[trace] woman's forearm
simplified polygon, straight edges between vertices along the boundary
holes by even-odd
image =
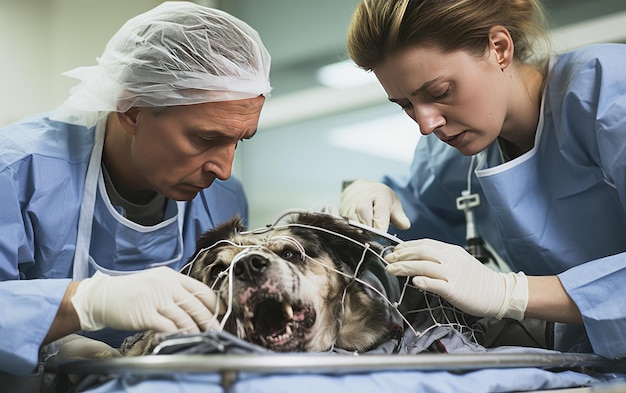
[[[582,324],[582,318],[579,309],[565,290],[557,276],[528,276],[529,299],[525,314],[526,317],[555,322]]]

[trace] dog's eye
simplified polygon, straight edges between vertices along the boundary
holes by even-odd
[[[219,266],[215,266],[210,269],[209,276],[210,282],[212,283],[214,282],[219,278],[222,271]]]
[[[286,260],[290,260],[294,257],[294,253],[292,251],[288,250],[284,250],[282,254],[282,258]]]

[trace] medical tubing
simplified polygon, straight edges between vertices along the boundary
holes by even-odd
[[[477,237],[475,226],[473,213],[470,208],[468,202],[465,205],[464,211],[466,219],[466,240],[468,240]],[[474,166],[476,156],[472,155],[471,157],[467,175],[467,188],[465,192],[462,192],[462,195],[470,197],[471,193],[472,173]]]
[[[497,264],[497,260],[485,246],[484,241],[478,234],[476,228],[472,207],[469,206],[469,202],[466,201],[463,209],[466,220],[466,243],[465,250],[475,258],[484,264],[488,263],[492,260]],[[472,155],[470,161],[467,176],[467,189],[462,192],[462,197],[467,197],[471,196],[471,191],[472,175],[476,159],[476,155]]]
[[[311,213],[306,211],[292,211],[284,213],[272,223],[263,228],[242,232],[242,234],[259,234],[274,230],[292,227],[299,227],[328,233],[363,247],[363,253],[354,273],[348,274],[318,261],[306,254],[303,246],[295,239],[289,236],[273,236],[267,241],[286,240],[293,244],[300,252],[302,257],[309,261],[350,279],[368,288],[382,298],[405,323],[407,328],[416,336],[420,336],[438,326],[450,326],[461,331],[465,328],[470,329],[474,338],[474,330],[468,325],[463,323],[464,317],[463,313],[459,313],[456,308],[450,305],[446,306],[439,300],[440,304],[437,308],[444,310],[450,308],[455,318],[454,322],[448,318],[451,316],[444,311],[445,323],[439,322],[436,318],[429,302],[425,302],[434,325],[423,331],[417,331],[408,320],[406,316],[401,313],[397,306],[404,301],[405,292],[408,287],[416,288],[409,283],[411,278],[407,277],[398,300],[393,302],[371,284],[357,277],[357,275],[361,268],[362,261],[367,253],[372,253],[384,264],[388,263],[366,243],[362,243],[340,233],[324,228],[296,223],[279,224],[282,218],[292,213]],[[189,274],[199,254],[216,246],[220,243],[226,243],[243,249],[220,274],[220,278],[227,276],[229,285],[225,312],[220,321],[219,331],[223,331],[226,323],[233,311],[233,269],[236,263],[251,249],[262,247],[258,245],[246,245],[236,244],[228,240],[222,240],[202,250],[181,270]],[[218,318],[219,312],[215,312],[212,322]],[[506,303],[519,303],[516,299]],[[419,310],[413,310],[408,313],[419,312]],[[423,293],[426,298],[428,293]]]
[[[307,255],[308,260],[318,264],[323,267],[343,276],[350,277],[361,284],[366,286],[379,295],[400,317],[406,324],[407,327],[417,336],[421,336],[435,327],[431,326],[424,331],[417,331],[403,314],[398,310],[397,305],[403,302],[406,288],[409,287],[417,288],[409,284],[411,279],[407,278],[403,287],[401,295],[397,302],[392,302],[383,294],[370,284],[356,277],[356,273],[352,276],[319,262]],[[325,232],[339,237],[361,246],[365,248],[365,245],[357,241],[342,234],[320,227],[311,226],[304,224],[293,223],[282,225],[278,225],[278,221],[292,212],[285,212],[271,224],[261,231],[266,231],[279,228],[286,228],[291,226],[305,228]],[[437,327],[444,325],[435,319],[429,304],[427,303],[431,318]],[[384,259],[370,248],[366,247],[365,252],[371,252],[385,264],[388,264]],[[463,326],[461,322],[457,320],[456,323],[449,323],[448,325],[453,327],[458,326],[461,330]],[[456,308],[452,307],[454,315],[457,316]],[[472,335],[474,335],[473,330],[468,326],[464,326],[473,331]]]

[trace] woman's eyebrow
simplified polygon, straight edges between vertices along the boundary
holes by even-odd
[[[436,78],[428,81],[423,84],[418,88],[411,93],[412,97],[416,96],[425,90],[433,84],[440,81],[444,79],[443,76],[440,76]]]
[[[443,75],[433,79],[425,82],[419,87],[413,91],[411,92],[410,97],[414,97],[418,95],[435,83],[440,81],[444,79]],[[401,100],[399,99],[398,99],[390,97],[387,99],[392,102],[396,103]]]

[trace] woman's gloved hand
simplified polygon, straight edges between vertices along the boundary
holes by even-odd
[[[202,283],[167,267],[158,267],[137,273],[121,276],[111,276],[98,272],[92,277],[81,282],[71,300],[80,322],[81,328],[85,330],[97,330],[107,327],[123,330],[153,330],[166,333],[196,333],[218,327],[214,314],[219,299],[211,289]]]
[[[410,222],[403,210],[399,199],[392,189],[382,183],[365,180],[356,180],[344,189],[341,195],[341,204],[339,210],[340,215],[354,221],[362,223],[383,231],[387,231],[390,222],[397,228],[402,230],[410,228]]]
[[[485,266],[461,247],[429,239],[420,239],[399,244],[385,259],[389,264],[386,268],[386,272],[399,276],[414,276],[412,281],[415,286],[425,291],[437,294],[462,311],[477,317],[508,318],[522,320],[528,303],[528,283],[524,273],[507,273],[497,272]]]

